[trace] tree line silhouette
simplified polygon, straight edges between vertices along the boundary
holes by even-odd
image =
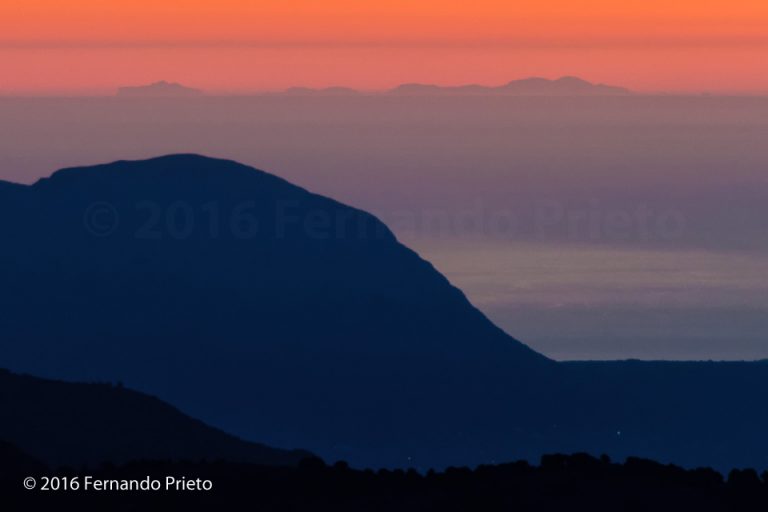
[[[688,469],[631,457],[622,463],[612,462],[606,455],[599,458],[584,454],[543,456],[538,466],[524,461],[471,468],[461,467],[423,473],[412,470],[352,470],[344,461],[329,465],[317,458],[304,459],[297,467],[275,467],[243,463],[211,462],[136,461],[121,465],[105,464],[97,469],[62,468],[51,471],[26,459],[11,447],[5,445],[0,480],[4,501],[11,506],[7,510],[44,510],[64,506],[68,510],[202,510],[307,511],[327,510],[338,511],[558,511],[579,510],[602,511],[697,511],[768,510],[768,471],[760,475],[754,469],[734,470],[726,477],[710,468]],[[24,490],[22,483],[24,476],[82,476],[87,474],[100,479],[140,479],[149,476],[163,480],[166,475],[211,480],[211,491],[191,491],[101,492]]]

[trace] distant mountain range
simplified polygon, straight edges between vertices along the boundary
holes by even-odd
[[[576,77],[563,77],[555,80],[533,77],[524,79],[512,81],[502,86],[492,87],[477,85],[468,85],[448,87],[443,86],[420,84],[403,84],[389,91],[390,94],[405,95],[509,95],[532,96],[606,96],[627,95],[632,94],[630,90],[621,87],[599,84],[594,84]]]
[[[602,84],[594,84],[577,77],[566,76],[555,80],[535,77],[512,81],[504,85],[498,86],[467,85],[457,86],[444,86],[415,83],[404,84],[378,94],[420,96],[447,95],[465,96],[478,95],[542,96],[620,96],[633,94],[630,90],[620,87]],[[300,96],[337,96],[360,95],[360,91],[344,87],[332,87],[321,89],[315,89],[303,87],[292,87],[278,94]]]
[[[204,93],[201,90],[187,87],[177,83],[171,83],[164,81],[160,81],[149,85],[122,87],[117,90],[117,97],[193,97],[200,96]]]
[[[186,416],[171,406],[155,398],[111,384],[85,384],[60,382],[13,374],[0,368],[0,442],[11,443],[36,459],[55,467],[61,465],[76,467],[83,465],[98,465],[104,462],[120,463],[132,460],[227,460],[269,465],[295,465],[312,454],[302,451],[285,451],[243,441]]]
[[[444,86],[415,83],[403,84],[387,91],[365,94],[405,95],[412,96],[452,95],[462,96],[475,95],[545,96],[621,96],[633,94],[630,90],[622,87],[592,83],[577,77],[566,76],[555,80],[535,77],[512,81],[504,85],[498,86],[466,85],[458,86]],[[121,97],[193,97],[202,95],[203,91],[178,84],[161,81],[150,85],[119,88],[117,95]],[[348,87],[333,86],[324,88],[294,87],[268,95],[301,96],[330,96],[334,97],[355,96],[363,94],[362,92]]]
[[[538,457],[543,454],[582,451],[619,458],[634,455],[691,466],[768,468],[768,407],[768,363],[672,363],[658,362],[556,363],[498,329],[430,264],[398,242],[388,228],[372,215],[302,189],[275,176],[234,162],[191,155],[173,155],[149,160],[61,170],[31,186],[0,185],[0,361],[11,370],[53,378],[86,381],[118,381],[158,397],[215,427],[274,447],[304,447],[329,460],[344,459],[361,466],[442,466]],[[43,413],[37,421],[54,432],[59,416]]]

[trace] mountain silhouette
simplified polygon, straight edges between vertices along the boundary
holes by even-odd
[[[120,385],[69,383],[41,379],[0,370],[0,440],[19,448],[17,452],[0,444],[0,450],[13,454],[17,462],[30,466],[40,461],[54,467],[64,465],[75,467],[100,464],[104,462],[117,463],[143,459],[166,460],[224,460],[270,465],[295,465],[312,454],[304,451],[284,451],[240,440],[191,418],[158,399],[126,389]]]
[[[502,86],[492,87],[478,85],[446,86],[413,83],[401,85],[391,90],[389,94],[406,95],[510,95],[533,96],[604,96],[627,95],[632,93],[626,88],[601,84],[594,84],[577,77],[566,76],[555,80],[535,77],[512,81]]]
[[[118,89],[117,96],[122,97],[192,97],[201,96],[203,92],[197,89],[187,87],[177,83],[171,83],[164,81],[160,81],[147,85],[122,87]]]
[[[123,381],[129,387],[160,397],[199,419],[243,437],[282,447],[319,447],[332,458],[351,457],[356,461],[389,462],[389,456],[403,461],[417,451],[441,452],[449,441],[435,435],[436,444],[424,443],[424,436],[433,436],[432,418],[441,418],[451,431],[480,405],[465,407],[479,391],[502,398],[509,374],[528,375],[519,368],[550,367],[553,363],[499,330],[426,261],[404,246],[374,216],[309,192],[271,175],[236,163],[181,154],[145,161],[63,170],[31,186],[0,191],[0,232],[5,250],[0,257],[0,330],[4,335],[0,358],[12,370],[61,379]],[[391,452],[393,442],[402,443],[401,452]],[[492,390],[484,391],[489,381],[496,381]]]
[[[768,466],[768,410],[761,404],[768,395],[768,363],[555,363],[498,329],[432,266],[398,241],[387,227],[369,214],[307,191],[277,177],[234,162],[191,155],[175,155],[149,160],[61,170],[31,186],[0,186],[0,333],[0,360],[12,370],[52,378],[85,381],[123,381],[129,387],[159,397],[204,422],[244,438],[279,447],[303,447],[331,460],[344,459],[363,466],[441,466],[538,457],[544,453],[583,451],[620,457],[635,455],[692,466]]]

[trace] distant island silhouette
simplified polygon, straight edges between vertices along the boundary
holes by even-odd
[[[160,81],[148,85],[138,86],[132,86],[120,87],[117,92],[117,97],[145,97],[149,98],[154,97],[195,97],[204,95],[202,90],[187,87],[177,83],[172,83],[164,81]]]
[[[278,177],[234,162],[189,154],[61,170],[31,186],[0,184],[0,327],[0,360],[10,370],[50,378],[84,381],[122,381],[129,387],[155,396],[225,432],[277,447],[303,447],[329,460],[344,459],[357,466],[440,467],[520,459],[536,460],[543,454],[581,451],[619,459],[631,455],[693,467],[710,466],[719,469],[768,466],[768,420],[763,403],[768,393],[768,362],[741,363],[624,361],[559,363],[542,356],[494,325],[427,261],[405,246],[375,216],[298,187]]]
[[[531,77],[512,81],[499,86],[487,86],[475,84],[452,86],[416,83],[408,83],[383,91],[360,91],[350,87],[336,86],[316,88],[300,86],[294,86],[278,92],[260,92],[255,95],[280,96],[343,97],[365,95],[430,96],[434,95],[471,96],[625,96],[634,94],[629,89],[617,86],[590,82],[578,77],[565,76],[557,79],[550,79],[538,77]],[[117,97],[159,98],[168,97],[198,97],[205,93],[201,90],[187,87],[177,83],[161,81],[149,85],[122,87],[117,90]]]
[[[429,96],[437,95],[470,96],[623,96],[633,95],[632,91],[623,87],[589,82],[577,77],[565,76],[554,80],[538,77],[533,77],[515,80],[499,86],[487,86],[474,84],[454,86],[444,86],[431,84],[413,83],[406,83],[385,91],[365,93],[369,95]],[[348,87],[330,87],[324,88],[292,87],[275,94],[293,96],[350,96],[364,93]]]
[[[537,77],[514,80],[504,85],[493,87],[479,85],[443,86],[413,83],[401,85],[389,91],[390,94],[405,95],[509,95],[532,96],[624,96],[632,94],[630,90],[622,87],[592,83],[577,77],[567,76],[554,80]]]

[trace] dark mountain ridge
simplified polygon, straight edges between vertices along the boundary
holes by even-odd
[[[0,198],[0,231],[6,250],[0,256],[0,330],[5,334],[0,357],[11,369],[42,376],[78,380],[121,380],[133,388],[159,396],[202,420],[236,434],[275,446],[323,446],[327,456],[379,463],[390,457],[403,461],[420,451],[433,417],[459,424],[472,409],[454,407],[454,401],[471,402],[477,373],[498,382],[491,393],[504,395],[502,383],[515,368],[548,367],[554,364],[497,329],[431,266],[395,240],[391,232],[373,216],[308,192],[271,175],[228,161],[182,155],[63,171]],[[447,447],[446,431],[426,450],[435,453]],[[390,451],[396,439],[400,452]]]
[[[0,358],[10,369],[59,379],[123,381],[127,386],[152,394],[223,430],[273,446],[307,448],[329,460],[344,459],[361,466],[441,466],[538,457],[544,453],[584,451],[620,457],[635,455],[692,466],[768,468],[768,410],[762,405],[768,393],[768,363],[554,363],[498,329],[432,266],[398,242],[388,228],[371,215],[302,189],[274,176],[230,161],[185,154],[149,160],[63,170],[29,187],[0,187],[0,238],[6,250],[0,253]]]
[[[64,465],[72,467],[96,466],[105,462],[116,463],[145,459],[162,460],[225,460],[270,465],[295,465],[312,454],[308,452],[280,450],[238,439],[189,417],[158,399],[113,384],[66,383],[19,375],[0,369],[0,441],[11,443],[30,456],[27,465],[33,465],[32,457],[53,467]],[[20,464],[24,458],[17,454]]]

